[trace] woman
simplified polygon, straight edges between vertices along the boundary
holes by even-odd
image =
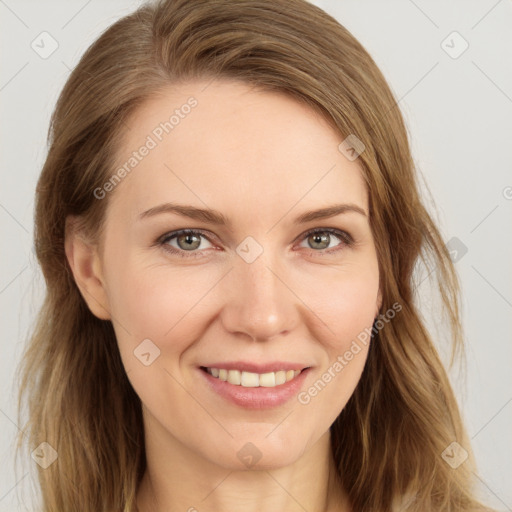
[[[37,187],[35,245],[47,284],[47,296],[24,360],[20,399],[28,399],[30,444],[41,448],[40,480],[44,510],[125,511],[199,510],[423,511],[486,510],[472,494],[472,454],[448,378],[414,302],[413,270],[421,257],[434,263],[456,350],[461,344],[457,278],[439,232],[420,201],[406,130],[394,97],[371,57],[346,29],[319,9],[301,0],[168,0],[143,7],[114,24],[88,49],[63,89],[52,120],[50,149]]]

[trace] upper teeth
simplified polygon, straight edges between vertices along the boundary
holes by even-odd
[[[240,385],[244,387],[274,387],[291,380],[299,374],[302,370],[293,370],[272,372],[261,374],[243,371],[212,368],[207,367],[206,370],[212,376],[235,385]]]

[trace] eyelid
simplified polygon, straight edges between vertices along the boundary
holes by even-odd
[[[341,229],[336,228],[322,227],[313,228],[303,233],[296,238],[293,242],[294,244],[298,240],[306,238],[312,234],[318,233],[322,233],[326,232],[334,235],[341,239],[341,240],[348,245],[353,243],[354,241],[353,237],[346,231]],[[314,251],[317,252],[323,252],[321,251]]]
[[[164,246],[164,250],[173,254],[178,254],[186,257],[188,251],[190,256],[200,255],[205,250],[186,251],[177,249],[167,244],[171,239],[175,239],[181,235],[188,234],[197,234],[207,239],[210,243],[214,243],[211,238],[215,239],[216,237],[212,234],[200,229],[186,228],[168,232],[161,236],[157,239],[154,245],[159,246]]]

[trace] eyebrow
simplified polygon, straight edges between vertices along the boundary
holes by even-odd
[[[139,215],[139,220],[141,220],[161,214],[168,213],[173,213],[185,217],[215,225],[229,226],[231,224],[228,218],[218,211],[213,209],[205,209],[187,205],[181,205],[173,203],[165,203],[149,209]],[[350,212],[354,212],[367,217],[367,214],[363,208],[354,204],[335,204],[326,207],[304,213],[298,216],[295,220],[295,224],[302,224],[317,220],[329,218],[338,215]]]

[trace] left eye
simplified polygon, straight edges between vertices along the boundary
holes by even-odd
[[[202,239],[204,239],[211,245],[207,235],[200,231],[188,230],[182,230],[169,233],[159,240],[159,244],[163,246],[165,250],[183,257],[200,257],[202,251],[198,250],[201,244]],[[319,253],[330,253],[339,250],[345,246],[349,246],[353,243],[352,238],[349,234],[343,231],[331,228],[326,228],[312,230],[299,237],[310,246],[306,249],[316,249],[312,252]],[[334,246],[334,251],[331,242],[336,241],[332,239],[338,239],[340,243]],[[177,245],[171,244],[174,240]],[[208,247],[202,249],[208,249]]]
[[[330,229],[324,229],[322,230],[316,230],[306,233],[303,237],[305,242],[309,244],[310,248],[317,249],[321,251],[332,248],[329,243],[333,241],[333,237],[341,241],[340,245],[351,245],[351,237],[346,233],[341,231]]]

